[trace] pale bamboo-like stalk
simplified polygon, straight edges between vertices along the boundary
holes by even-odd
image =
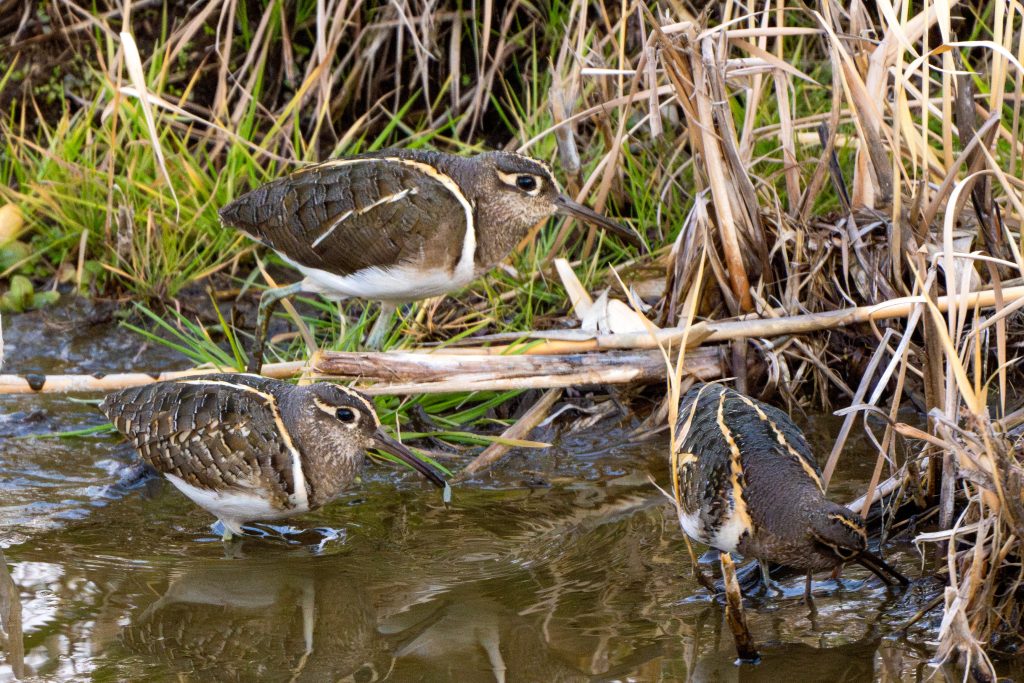
[[[688,347],[747,338],[770,338],[811,333],[875,321],[905,317],[916,307],[927,302],[923,295],[893,298],[876,304],[815,313],[770,318],[699,322],[688,328],[668,327],[646,332],[595,335],[582,338],[580,331],[523,333],[518,344],[498,345],[482,348],[448,348],[444,353],[473,355],[483,353],[498,355],[517,353],[533,355],[564,354],[616,349],[649,349],[679,341],[686,337]],[[951,303],[971,309],[995,307],[997,298],[995,289],[985,289],[963,295],[939,296],[933,301],[940,312],[947,311]],[[1024,298],[1024,285],[1001,289],[1003,306]],[[523,339],[534,339],[534,343],[525,346]],[[569,339],[559,337],[565,335],[574,337]]]
[[[873,305],[786,317],[702,323],[685,328],[667,328],[639,333],[600,335],[582,341],[568,340],[542,341],[533,346],[504,346],[405,352],[350,354],[323,352],[313,359],[314,372],[325,376],[372,377],[379,382],[368,393],[414,393],[566,387],[576,384],[604,384],[654,381],[665,377],[662,356],[642,353],[620,356],[595,353],[568,360],[569,356],[599,351],[651,351],[684,340],[707,344],[745,338],[765,338],[803,334],[908,315],[912,308],[926,302],[926,297],[910,295]],[[0,394],[88,392],[110,391],[193,374],[232,371],[218,368],[196,368],[157,374],[117,373],[99,377],[84,375],[0,375]],[[701,347],[702,353],[688,353],[686,373],[705,380],[722,376],[716,347]],[[996,304],[995,290],[984,290],[963,295],[939,297],[933,302],[939,311],[946,311],[952,301],[967,308],[990,308]],[[306,366],[304,362],[265,364],[264,375],[281,378],[295,376]],[[1002,289],[1003,305],[1024,298],[1024,285]],[[402,363],[430,370],[412,380],[403,377],[398,368]],[[563,356],[546,363],[535,360],[540,356]],[[351,364],[359,357],[363,365]]]
[[[128,373],[113,373],[101,376],[85,375],[14,375],[8,374],[0,375],[0,394],[63,393],[92,392],[106,392],[189,376],[225,372],[236,372],[235,368],[200,367],[157,373],[134,372]],[[265,364],[262,369],[265,376],[282,379],[298,375],[306,365],[304,361]]]
[[[726,620],[733,635],[738,657],[741,661],[750,663],[759,661],[759,656],[752,636],[748,626],[742,604],[742,596],[739,584],[736,576],[735,565],[729,553],[722,552],[719,557],[725,586],[726,604]]]
[[[660,351],[638,350],[555,356],[521,355],[513,356],[428,354],[400,352],[320,352],[309,363],[299,362],[265,364],[263,375],[281,379],[293,377],[306,370],[308,379],[356,379],[362,390],[370,394],[446,393],[654,382],[665,378],[664,359]],[[87,375],[0,375],[0,394],[92,392],[105,392],[198,374],[234,371],[229,368],[203,367],[157,374],[119,373],[98,377]],[[723,376],[722,353],[716,346],[689,351],[683,368],[687,374],[706,381]]]

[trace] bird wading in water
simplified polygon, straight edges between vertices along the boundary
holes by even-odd
[[[887,583],[907,584],[907,579],[868,549],[866,526],[861,516],[825,497],[822,475],[803,433],[784,412],[719,384],[698,384],[691,388],[680,401],[672,462],[672,487],[682,530],[691,538],[723,553],[723,569],[730,552],[759,561],[765,585],[770,585],[768,563],[783,565],[806,573],[805,596],[810,604],[811,573],[837,569],[849,561],[862,565]]]
[[[451,493],[443,475],[384,432],[371,402],[358,392],[334,384],[320,383],[301,386],[249,374],[210,374],[165,381],[118,391],[107,396],[99,407],[140,454],[142,460],[164,476],[188,498],[217,517],[223,525],[225,540],[241,532],[245,522],[278,520],[314,510],[333,500],[354,481],[363,466],[366,449],[377,448],[398,457],[445,491],[446,503]]]
[[[277,301],[300,292],[317,293],[332,301],[350,297],[382,301],[381,312],[366,342],[370,348],[380,348],[397,305],[439,295],[464,287],[504,260],[534,226],[558,212],[612,231],[642,247],[642,241],[634,232],[562,195],[547,164],[515,153],[496,151],[466,157],[425,150],[388,149],[308,166],[243,195],[220,210],[221,221],[271,248],[306,277],[298,283],[264,292],[260,302],[251,372],[259,372],[270,311]]]

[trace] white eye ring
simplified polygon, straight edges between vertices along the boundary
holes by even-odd
[[[348,406],[337,406],[322,402],[319,398],[314,398],[314,402],[317,408],[348,429],[352,429],[360,422],[360,414],[358,410]]]
[[[498,175],[501,182],[531,197],[537,196],[541,191],[543,183],[543,179],[539,176],[529,173],[504,173],[499,171]],[[522,183],[529,184],[531,187],[525,187]]]

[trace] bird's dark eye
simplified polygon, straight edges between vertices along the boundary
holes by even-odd
[[[536,178],[530,175],[520,175],[516,177],[516,185],[520,190],[527,191],[531,191],[537,188],[537,182]]]
[[[344,423],[350,423],[356,420],[355,412],[351,409],[346,407],[336,409],[336,415],[337,419]]]

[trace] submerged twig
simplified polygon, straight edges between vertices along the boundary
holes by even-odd
[[[502,433],[502,439],[517,440],[523,439],[546,418],[554,404],[562,396],[562,389],[549,389],[521,418]],[[511,447],[505,443],[495,442],[486,448],[453,479],[453,483],[460,481],[471,475],[476,474],[491,467],[508,453]]]

